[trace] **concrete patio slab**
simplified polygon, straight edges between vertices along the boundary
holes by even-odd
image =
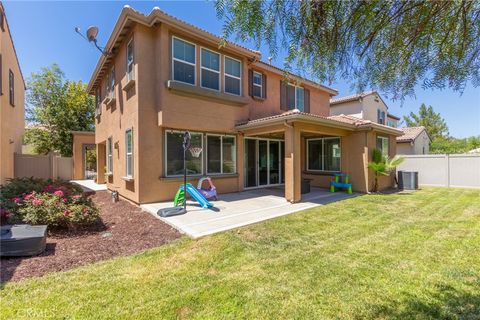
[[[79,185],[84,191],[85,192],[90,192],[107,190],[107,188],[106,184],[98,184],[93,180],[72,180],[69,182]]]
[[[317,188],[313,188],[309,194],[303,195],[300,203],[291,204],[285,200],[283,189],[277,188],[269,188],[265,189],[257,189],[236,193],[224,194],[220,196],[218,201],[213,201],[214,207],[210,209],[203,209],[196,202],[190,201],[187,202],[187,214],[165,218],[160,217],[156,214],[159,209],[165,208],[173,206],[173,202],[166,202],[140,205],[142,209],[148,212],[182,232],[194,238],[196,238],[274,218],[310,208],[353,197],[359,194],[355,194],[349,195],[343,192],[331,193],[324,189]]]

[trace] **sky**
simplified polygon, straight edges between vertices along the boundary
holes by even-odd
[[[103,2],[97,1],[81,2],[77,1],[47,2],[39,1],[31,2],[7,1],[3,2],[24,78],[28,78],[32,72],[37,72],[43,67],[57,63],[65,73],[68,79],[88,82],[100,55],[94,47],[73,31],[78,26],[84,32],[91,24],[99,27],[98,41],[100,45],[105,44],[124,5],[128,5],[147,15],[155,5],[168,13],[220,36],[222,28],[222,21],[218,19],[212,1],[199,0],[197,1],[185,1],[127,2],[119,1]],[[400,117],[417,111],[422,102],[433,106],[435,111],[440,113],[447,123],[451,136],[459,138],[480,134],[480,88],[476,88],[469,84],[463,94],[448,89],[442,90],[423,90],[418,84],[415,97],[407,97],[403,102],[391,100],[382,95],[389,108],[389,112]],[[341,79],[329,85],[339,91],[339,97],[355,93],[348,81]],[[274,65],[282,67],[284,57],[280,54],[273,61]],[[261,47],[262,59],[266,60],[269,55],[267,47]],[[250,44],[244,44],[253,49],[257,49]]]

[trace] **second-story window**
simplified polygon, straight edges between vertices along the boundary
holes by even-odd
[[[224,91],[227,93],[237,95],[241,95],[241,61],[225,56],[224,65],[225,81],[224,79],[225,86]]]
[[[220,56],[219,54],[204,48],[201,48],[201,86],[205,88],[216,90],[220,90]]]
[[[256,97],[262,98],[263,96],[262,90],[263,84],[263,76],[261,73],[257,72],[254,71],[253,74],[252,93],[253,96]]]
[[[135,79],[134,74],[134,43],[133,39],[128,43],[126,53],[126,63],[127,81],[133,80]]]
[[[13,106],[15,105],[14,100],[14,75],[12,71],[10,69],[9,72],[9,101],[11,106]]]
[[[195,51],[196,46],[193,44],[180,39],[174,37],[172,41],[173,41],[173,57],[172,61],[173,67],[173,80],[175,80],[190,84],[195,85],[196,54]]]
[[[287,87],[287,105],[289,110],[297,109],[301,111],[304,111],[304,88],[289,84]]]
[[[385,124],[385,112],[380,110],[381,109],[377,109],[377,122],[380,124]]]
[[[107,89],[107,94],[108,98],[112,99],[115,98],[115,69],[113,66],[112,68],[108,78]]]
[[[100,115],[101,113],[101,94],[100,89],[98,86],[95,92],[95,108],[96,106],[95,113],[96,115]]]

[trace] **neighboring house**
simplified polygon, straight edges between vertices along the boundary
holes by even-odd
[[[397,137],[397,154],[407,155],[414,154],[428,154],[431,141],[426,131],[425,127],[421,126],[419,127],[413,127],[399,128],[405,133],[401,136]]]
[[[14,178],[14,153],[22,153],[22,140],[25,126],[24,117],[25,110],[24,106],[25,86],[23,76],[21,72],[13,41],[11,35],[4,8],[0,1],[0,184],[3,184],[9,178]]]
[[[172,200],[182,181],[183,164],[182,137],[186,129],[192,133],[192,146],[203,149],[199,158],[194,158],[187,152],[187,169],[190,181],[195,184],[202,175],[210,175],[220,193],[237,192],[245,189],[272,186],[284,186],[286,200],[293,202],[301,201],[301,178],[310,178],[313,186],[327,187],[334,173],[342,171],[350,174],[354,191],[367,192],[373,183],[373,176],[366,167],[373,149],[378,145],[392,157],[395,153],[395,138],[403,133],[394,128],[348,116],[329,116],[330,98],[337,94],[336,90],[294,75],[285,80],[283,70],[261,61],[260,53],[229,42],[221,46],[222,39],[210,33],[179,20],[155,7],[149,15],[144,15],[125,6],[105,47],[111,54],[101,56],[88,85],[88,91],[96,97],[97,182],[106,182],[109,189],[118,191],[121,196],[138,203]],[[382,179],[382,187],[392,186],[393,176]]]
[[[343,115],[349,115],[360,119],[367,120],[392,127],[397,127],[400,118],[388,113],[388,107],[379,94],[375,91],[370,91],[329,100],[330,101],[330,116]]]

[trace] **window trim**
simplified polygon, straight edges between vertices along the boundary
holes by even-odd
[[[215,175],[236,174],[237,174],[237,140],[235,135],[226,135],[210,133],[206,133],[205,135],[206,143],[205,156],[206,170],[206,174]],[[208,163],[208,138],[209,136],[220,137],[220,172],[209,172]],[[235,164],[234,168],[234,172],[224,173],[223,170],[223,137],[227,137],[235,139],[234,140],[234,145],[235,149],[234,156],[234,160]]]
[[[107,166],[106,174],[108,175],[112,175],[113,173],[113,137],[111,136],[110,135],[107,139],[107,148],[106,157],[107,163],[106,168]],[[111,149],[111,154],[110,152]]]
[[[9,102],[12,107],[16,106],[15,105],[15,77],[13,72],[10,68],[9,70]]]
[[[322,169],[310,169],[309,166],[309,142],[312,141],[322,141],[322,148],[321,146],[322,151],[321,151],[324,156],[324,148],[325,148],[324,144],[324,140],[329,140],[338,139],[339,141],[340,149],[342,153],[342,140],[340,136],[336,137],[332,137],[312,138],[306,139],[306,157],[305,155],[306,163],[306,171],[309,172],[317,172],[332,173],[336,173],[341,172],[342,168],[342,158],[340,153],[340,159],[339,170],[324,170],[325,168],[325,157],[322,157],[321,164],[321,168],[324,168]]]
[[[134,176],[134,142],[133,131],[133,127],[132,127],[125,130],[125,177],[132,179]],[[127,138],[130,131],[131,141],[131,150],[130,154],[131,158],[130,164],[131,162],[131,171],[129,175],[128,168],[128,162],[127,160],[129,155],[128,150],[128,142]]]
[[[196,81],[197,77],[197,45],[194,43],[183,39],[176,36],[172,36],[171,47],[171,66],[172,70],[171,77],[172,80],[187,84],[192,86],[196,86],[197,85]],[[185,61],[174,57],[174,43],[175,39],[179,40],[183,42],[188,43],[194,46],[194,55],[195,53],[194,60],[196,62],[192,64],[191,62]],[[177,61],[183,63],[188,64],[194,67],[194,82],[193,84],[175,79],[174,76],[174,62]]]
[[[263,74],[257,71],[253,70],[252,77],[252,86],[255,87],[260,87],[260,96],[256,96],[252,89],[252,96],[258,98],[262,98],[264,97],[263,88]],[[260,77],[261,82],[260,85],[255,83],[254,78],[255,80],[255,75],[261,76]]]
[[[130,37],[132,38],[128,41],[126,48],[126,68],[127,82],[132,81],[130,80],[135,80],[135,72],[134,67],[135,61],[134,42],[134,37]],[[130,45],[132,45],[131,49],[132,55],[132,60],[131,62],[132,68],[131,72],[128,71],[129,69],[130,64],[128,60],[128,54],[129,49],[128,49]]]
[[[243,91],[242,88],[242,78],[243,74],[242,69],[242,61],[238,59],[234,58],[230,56],[224,55],[223,62],[223,67],[224,83],[225,84],[226,83],[225,79],[227,76],[234,79],[238,79],[239,81],[240,86],[239,89],[239,93],[238,95],[233,93],[226,92],[226,88],[224,84],[224,86],[223,91],[225,94],[229,94],[235,96],[242,96]],[[226,73],[226,69],[225,67],[227,58],[238,62],[240,63],[240,77],[239,77],[232,75]]]
[[[221,90],[221,54],[218,52],[216,52],[205,47],[200,47],[200,87],[206,89],[211,90],[216,92],[220,92]],[[217,72],[216,70],[205,67],[202,66],[202,50],[205,50],[218,55],[219,61],[219,69]],[[205,87],[202,84],[202,78],[203,80],[202,73],[202,69],[204,69],[208,71],[213,72],[218,74],[218,90],[216,89]]]
[[[168,167],[168,133],[179,133],[184,134],[186,130],[182,131],[183,130],[165,130],[164,137],[165,138],[164,143],[164,176],[168,178],[182,177],[183,175],[184,174],[176,175],[169,175],[167,165]],[[193,177],[198,177],[203,175],[204,171],[204,158],[203,154],[205,153],[204,144],[204,136],[205,136],[203,132],[192,131],[188,131],[192,134],[200,134],[201,136],[201,142],[202,152],[200,156],[201,160],[201,172],[197,174],[191,174],[188,176]]]

